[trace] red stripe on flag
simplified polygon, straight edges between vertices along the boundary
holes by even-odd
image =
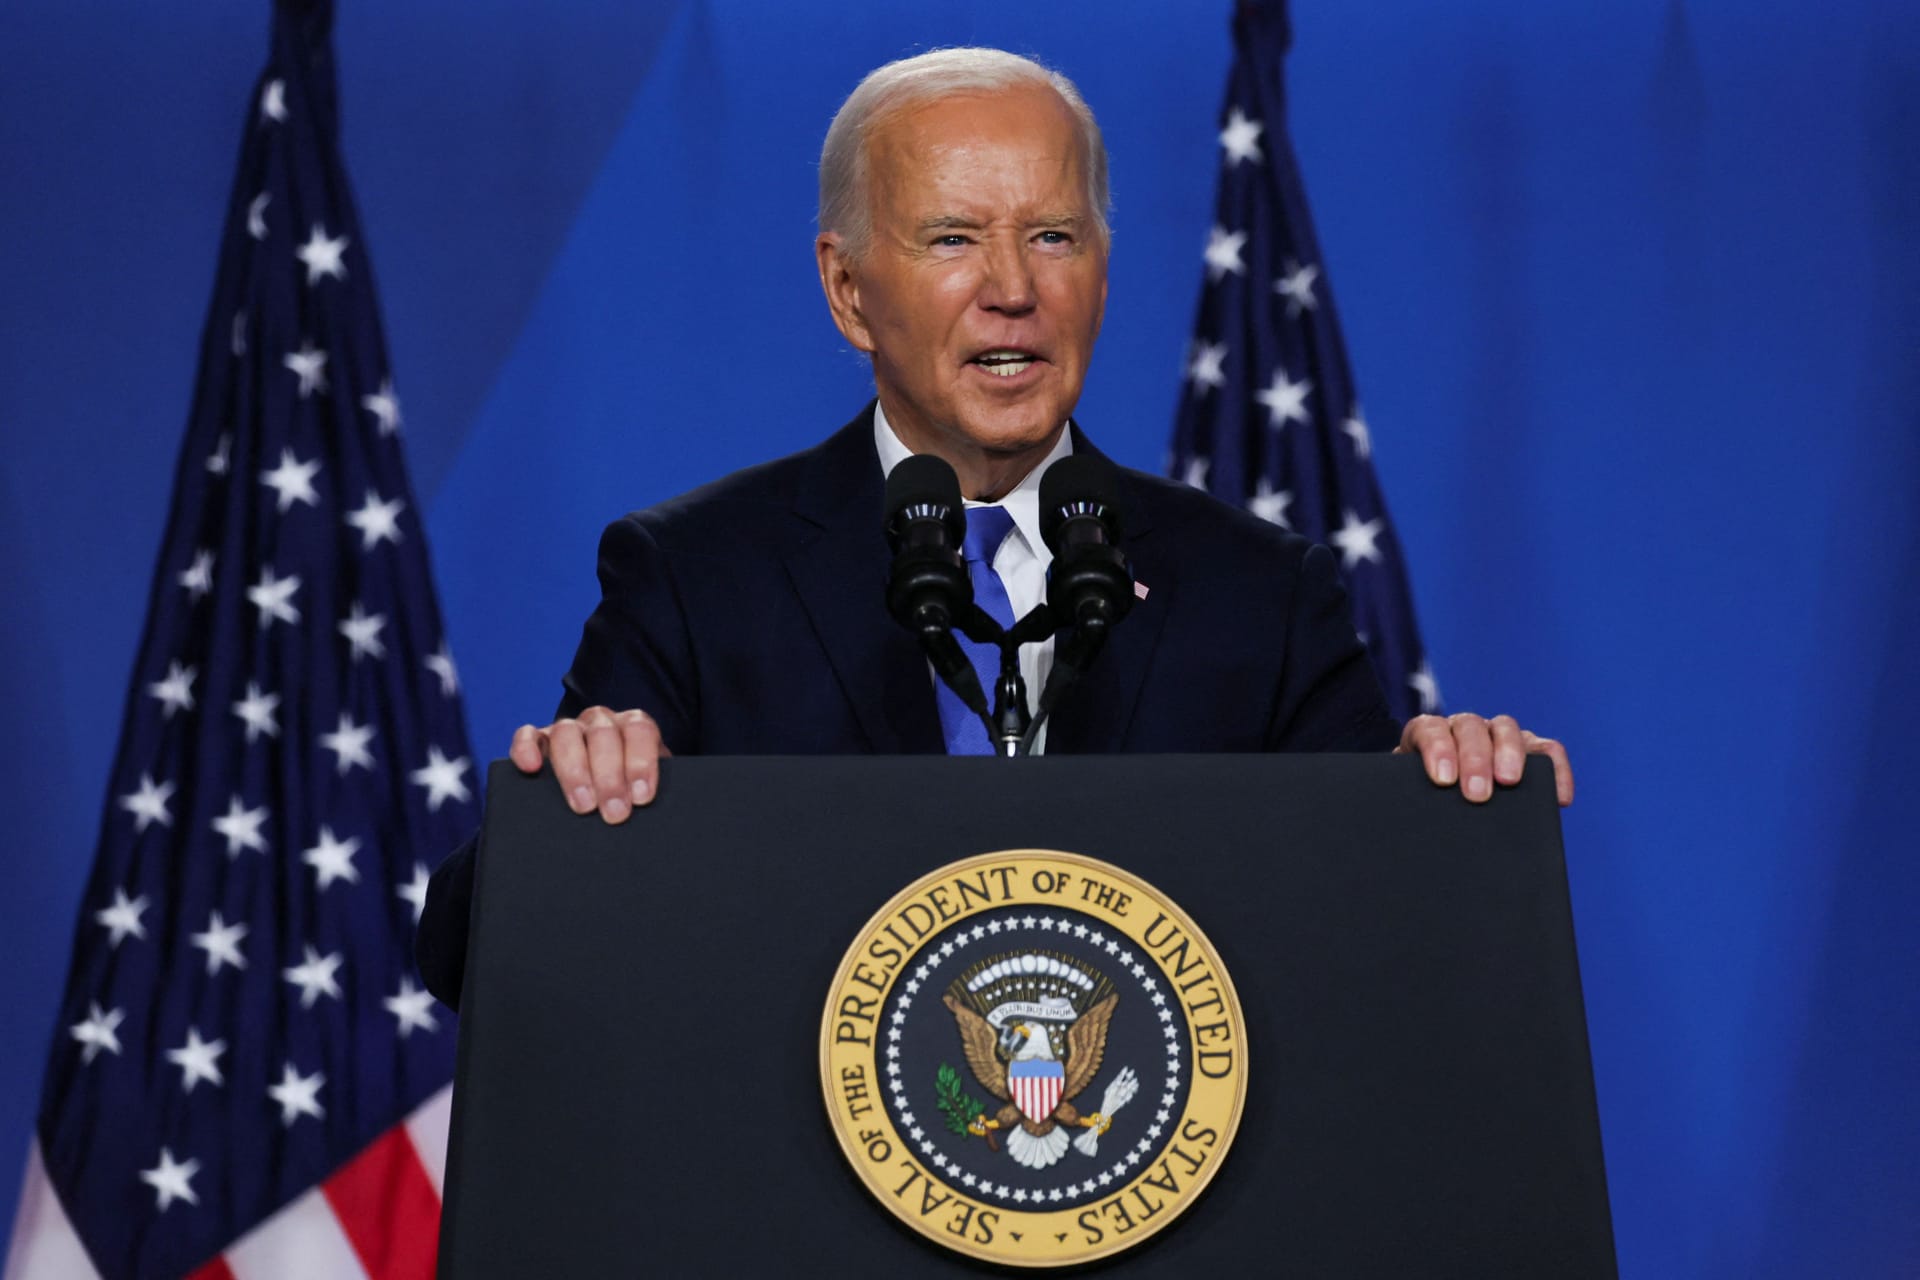
[[[432,1280],[435,1270],[440,1201],[403,1125],[395,1125],[324,1182],[322,1190],[371,1280]]]
[[[236,1280],[234,1274],[223,1256],[217,1256],[188,1275],[187,1280]]]

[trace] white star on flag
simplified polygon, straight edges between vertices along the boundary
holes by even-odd
[[[262,94],[261,109],[262,123],[270,120],[276,122],[286,122],[288,115],[285,100],[285,85],[283,80],[276,78],[268,83]]]
[[[398,544],[402,538],[396,519],[406,504],[400,499],[381,500],[375,491],[368,490],[362,506],[343,517],[348,524],[360,531],[362,538],[362,552],[370,550],[384,540]]]
[[[1203,256],[1207,267],[1210,281],[1217,282],[1229,273],[1241,274],[1245,273],[1245,265],[1240,256],[1248,237],[1246,232],[1230,232],[1216,225],[1209,231],[1209,241]]]
[[[320,735],[319,741],[322,747],[335,753],[337,773],[344,776],[356,765],[371,770],[374,764],[369,748],[375,730],[369,725],[356,725],[349,714],[344,710],[339,713],[338,726],[335,731]]]
[[[1182,478],[1184,484],[1204,491],[1207,487],[1208,473],[1211,465],[1210,459],[1204,456],[1196,455],[1187,462]]]
[[[248,927],[243,921],[228,925],[219,911],[213,911],[210,916],[208,928],[204,931],[190,935],[190,944],[206,952],[208,975],[217,974],[225,964],[243,970],[247,962],[239,949],[239,942],[249,932]]]
[[[405,1040],[415,1028],[430,1032],[437,1030],[438,1025],[431,1009],[434,998],[430,992],[416,988],[411,978],[403,975],[397,994],[383,1000],[385,1008],[396,1017],[399,1036]]]
[[[1283,367],[1274,371],[1269,387],[1255,394],[1255,399],[1269,410],[1271,428],[1280,429],[1288,422],[1308,424],[1311,418],[1305,407],[1305,400],[1312,390],[1312,381],[1304,378],[1298,382],[1291,381]]]
[[[179,662],[169,662],[165,676],[159,678],[145,689],[166,705],[161,712],[162,720],[173,720],[173,712],[189,712],[194,709],[194,677],[201,673],[189,666],[180,666]]]
[[[1267,478],[1263,475],[1257,483],[1255,492],[1248,502],[1249,509],[1259,518],[1289,530],[1293,529],[1285,513],[1294,498],[1290,491],[1275,491]]]
[[[266,805],[253,809],[246,809],[237,793],[230,797],[229,809],[226,814],[212,819],[212,828],[225,839],[227,856],[233,860],[244,847],[264,854],[267,850],[267,842],[260,829],[270,814]]]
[[[309,944],[304,946],[304,963],[283,969],[283,978],[289,983],[300,988],[301,994],[300,1001],[302,1009],[310,1009],[322,994],[339,1000],[343,993],[333,977],[345,959],[343,953],[334,952],[322,957],[316,948]]]
[[[1346,510],[1342,527],[1332,533],[1331,540],[1342,552],[1344,568],[1351,569],[1362,561],[1378,562],[1383,558],[1376,541],[1383,530],[1383,523],[1379,518],[1362,522],[1354,511]]]
[[[338,632],[347,639],[351,648],[351,659],[356,662],[367,655],[377,659],[383,658],[386,652],[379,634],[387,621],[384,615],[367,615],[357,600],[351,607],[349,617],[337,625]]]
[[[425,766],[410,773],[410,781],[428,789],[427,805],[430,812],[436,812],[443,801],[449,798],[462,802],[470,800],[470,792],[461,777],[471,764],[465,756],[449,760],[436,745],[429,748],[429,761]]]
[[[1355,413],[1343,423],[1342,430],[1353,442],[1356,455],[1363,460],[1370,458],[1371,450],[1370,431],[1357,406]]]
[[[70,1027],[70,1036],[83,1046],[81,1057],[83,1063],[91,1063],[103,1048],[116,1056],[121,1054],[122,1048],[117,1036],[117,1028],[124,1019],[124,1012],[117,1008],[104,1012],[98,1003],[89,1001],[89,1017]]]
[[[449,651],[447,642],[443,639],[437,650],[422,660],[428,669],[439,678],[442,696],[451,697],[458,693],[459,685],[457,669]]]
[[[204,1041],[195,1027],[189,1027],[187,1042],[181,1047],[166,1051],[166,1058],[183,1069],[182,1089],[189,1094],[198,1082],[204,1080],[217,1087],[225,1084],[217,1059],[227,1049],[224,1040]]]
[[[245,742],[252,744],[260,734],[277,738],[279,729],[275,712],[281,700],[277,693],[263,693],[255,682],[248,681],[244,698],[232,704],[232,713],[246,724]]]
[[[327,238],[323,224],[316,223],[311,229],[308,241],[296,250],[296,255],[307,268],[306,284],[311,287],[322,278],[329,277],[345,280],[346,274],[341,255],[350,242],[347,237]]]
[[[210,473],[217,475],[226,475],[230,469],[231,436],[224,433],[217,442],[215,451],[205,460],[205,469]]]
[[[261,191],[250,201],[246,217],[248,234],[257,241],[264,241],[269,233],[264,218],[264,211],[271,199],[271,192]]]
[[[136,834],[143,833],[151,823],[157,822],[164,827],[171,827],[171,816],[167,801],[176,789],[171,780],[156,784],[150,775],[143,773],[137,791],[119,797],[120,807],[134,815]]]
[[[198,549],[189,568],[178,574],[179,585],[186,589],[195,600],[210,592],[212,585],[212,572],[215,562],[214,552],[206,549]]]
[[[262,473],[261,484],[276,490],[278,511],[283,515],[297,502],[312,506],[318,506],[318,495],[311,482],[321,468],[318,461],[300,462],[291,448],[283,448],[278,467]]]
[[[1230,168],[1242,161],[1263,162],[1264,158],[1259,143],[1259,138],[1264,129],[1263,122],[1249,118],[1236,106],[1230,110],[1228,123],[1219,136],[1219,141],[1226,153],[1225,162]]]
[[[123,888],[115,887],[113,902],[107,907],[95,912],[94,917],[97,923],[109,930],[109,946],[115,949],[128,937],[144,940],[148,937],[141,917],[149,904],[145,895],[129,900]]]
[[[415,862],[413,879],[397,887],[396,896],[409,903],[413,910],[414,919],[417,924],[424,909],[430,878],[430,874],[423,863]]]
[[[183,1200],[190,1205],[197,1206],[199,1201],[189,1181],[200,1169],[200,1163],[196,1158],[176,1163],[169,1148],[162,1147],[159,1162],[154,1168],[139,1172],[140,1179],[155,1189],[157,1210],[165,1212],[175,1200]],[[281,82],[275,81],[271,87],[278,86]]]
[[[1196,396],[1205,394],[1208,389],[1223,385],[1225,381],[1223,366],[1229,348],[1223,343],[1215,343],[1196,343],[1187,372]]]
[[[314,348],[310,341],[303,340],[301,348],[297,351],[287,353],[283,358],[284,366],[299,376],[298,396],[302,399],[308,398],[315,390],[325,394],[329,388],[325,371],[328,356],[327,352]]]
[[[395,435],[403,423],[400,404],[394,392],[390,377],[383,379],[377,392],[362,396],[359,402],[362,408],[374,414],[377,421],[379,434],[383,437]]]
[[[1313,310],[1318,305],[1314,290],[1314,282],[1320,272],[1318,266],[1310,263],[1304,266],[1290,259],[1286,266],[1286,273],[1274,281],[1274,291],[1288,299],[1288,314],[1295,317],[1305,310]]]
[[[280,580],[270,566],[263,566],[260,581],[254,586],[247,589],[248,600],[259,609],[259,627],[264,631],[276,620],[291,624],[299,621],[301,613],[291,602],[293,596],[300,588],[301,580],[297,574]]]
[[[1419,667],[1407,677],[1407,683],[1418,695],[1422,713],[1432,712],[1440,703],[1440,693],[1436,678],[1428,661],[1423,658]]]
[[[310,1077],[302,1077],[289,1061],[284,1066],[281,1081],[267,1089],[268,1096],[280,1106],[282,1127],[290,1127],[296,1119],[303,1115],[319,1119],[324,1117],[324,1108],[318,1101],[318,1092],[325,1082],[324,1074],[317,1072]]]
[[[335,881],[344,879],[349,883],[357,883],[360,878],[352,860],[361,843],[357,837],[350,837],[344,841],[337,839],[329,826],[322,825],[319,832],[318,843],[302,853],[302,860],[316,871],[317,889],[324,891]]]

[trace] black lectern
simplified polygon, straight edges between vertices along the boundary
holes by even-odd
[[[1533,760],[1523,784],[1478,807],[1426,783],[1416,759],[1354,756],[1183,756],[1179,757],[686,759],[665,762],[659,800],[619,829],[569,813],[552,784],[497,765],[491,777],[462,1019],[440,1271],[454,1277],[831,1274],[841,1276],[976,1274],[996,1269],[932,1245],[895,1221],[856,1177],[830,1128],[819,1071],[822,1011],[844,951],[883,903],[924,873],[970,855],[1023,848],[1068,851],[1120,866],[1174,899],[1216,948],[1244,1008],[1248,1081],[1238,1132],[1215,1177],[1186,1213],[1141,1246],[1087,1268],[1117,1275],[1614,1276],[1616,1267],[1551,769]]]

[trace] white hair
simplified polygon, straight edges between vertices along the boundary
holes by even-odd
[[[879,124],[892,112],[949,96],[1000,91],[1031,84],[1053,88],[1073,114],[1084,155],[1088,200],[1102,242],[1110,238],[1108,218],[1110,198],[1107,154],[1097,120],[1069,78],[1032,60],[996,48],[963,47],[937,50],[887,63],[868,74],[841,106],[830,125],[820,157],[818,230],[840,234],[850,257],[862,257],[873,233],[868,195],[868,141]]]

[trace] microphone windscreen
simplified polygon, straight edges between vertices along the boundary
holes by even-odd
[[[885,488],[885,512],[886,526],[890,536],[897,531],[901,514],[916,509],[927,514],[936,513],[952,534],[952,544],[958,548],[965,536],[964,504],[956,471],[943,458],[929,454],[918,454],[904,459],[888,473]]]
[[[1118,470],[1104,459],[1084,454],[1074,454],[1058,460],[1043,473],[1040,484],[1040,521],[1043,540],[1057,553],[1056,540],[1061,526],[1071,515],[1095,515],[1106,528],[1109,540],[1117,543],[1121,532],[1121,485]]]

